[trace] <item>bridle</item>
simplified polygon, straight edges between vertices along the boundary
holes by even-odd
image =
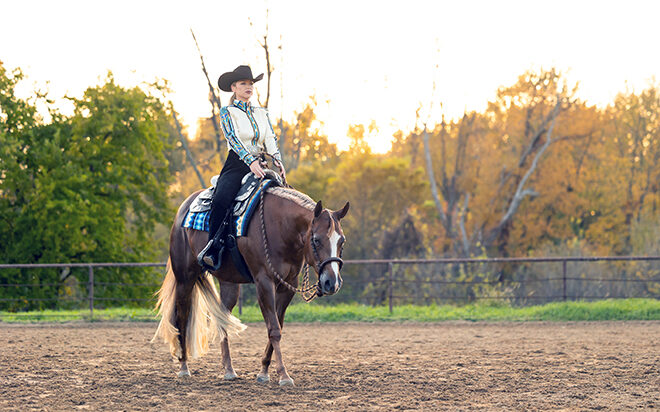
[[[316,298],[323,295],[320,282],[320,276],[325,266],[333,262],[337,262],[341,271],[344,261],[341,258],[341,251],[339,257],[330,257],[321,261],[316,244],[318,241],[313,233],[309,240],[311,244],[313,254],[316,261],[315,268],[317,272],[317,282],[314,286],[309,284],[309,263],[305,260],[304,268],[302,270],[304,274],[301,288],[296,288],[284,279],[273,267],[270,257],[265,227],[264,211],[264,197],[265,189],[260,192],[260,207],[261,229],[264,249],[268,266],[274,278],[287,288],[295,293],[300,293],[305,302],[310,302]]]
[[[343,261],[341,257],[342,251],[344,250],[340,251],[340,257],[334,257],[332,256],[322,261],[320,257],[316,246],[317,240],[313,233],[310,240],[314,257],[317,262],[316,271],[319,278],[319,284],[320,282],[320,275],[325,267],[327,265],[333,262],[337,262],[339,266],[339,270],[341,270],[343,266]]]

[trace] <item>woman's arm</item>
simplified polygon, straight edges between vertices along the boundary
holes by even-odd
[[[220,111],[221,119],[221,125],[225,136],[230,147],[247,165],[250,165],[257,159],[251,155],[247,149],[240,140],[236,134],[231,118],[231,116],[227,107],[223,107]]]

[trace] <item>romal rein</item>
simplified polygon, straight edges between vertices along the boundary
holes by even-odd
[[[262,236],[264,243],[264,249],[268,266],[274,277],[287,288],[295,293],[300,293],[305,302],[310,302],[317,297],[322,295],[320,283],[320,275],[324,267],[328,264],[333,262],[337,262],[341,271],[343,264],[341,257],[330,257],[322,262],[317,264],[317,273],[318,279],[317,283],[313,286],[309,284],[309,264],[305,262],[304,274],[302,288],[296,288],[286,281],[274,268],[271,261],[265,229],[264,208],[264,195],[265,189],[260,192],[260,212]],[[316,247],[314,235],[310,240],[315,259],[319,262],[321,260]]]

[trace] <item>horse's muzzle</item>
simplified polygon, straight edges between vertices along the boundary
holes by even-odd
[[[332,275],[328,271],[324,271],[321,275],[319,279],[319,288],[322,295],[332,295],[338,292],[341,287],[343,282],[339,273]]]
[[[317,273],[319,274],[319,287],[321,295],[333,295],[341,288],[342,280],[339,272],[343,265],[343,259],[336,257],[330,257],[319,264]],[[332,267],[331,263],[336,262],[339,270],[332,269],[332,271],[328,272],[328,266]]]

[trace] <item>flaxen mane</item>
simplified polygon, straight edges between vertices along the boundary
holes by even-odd
[[[292,201],[300,206],[309,210],[313,211],[316,205],[316,202],[312,200],[309,196],[296,190],[282,187],[272,187],[267,189],[267,193],[269,193],[279,197],[285,199]]]

